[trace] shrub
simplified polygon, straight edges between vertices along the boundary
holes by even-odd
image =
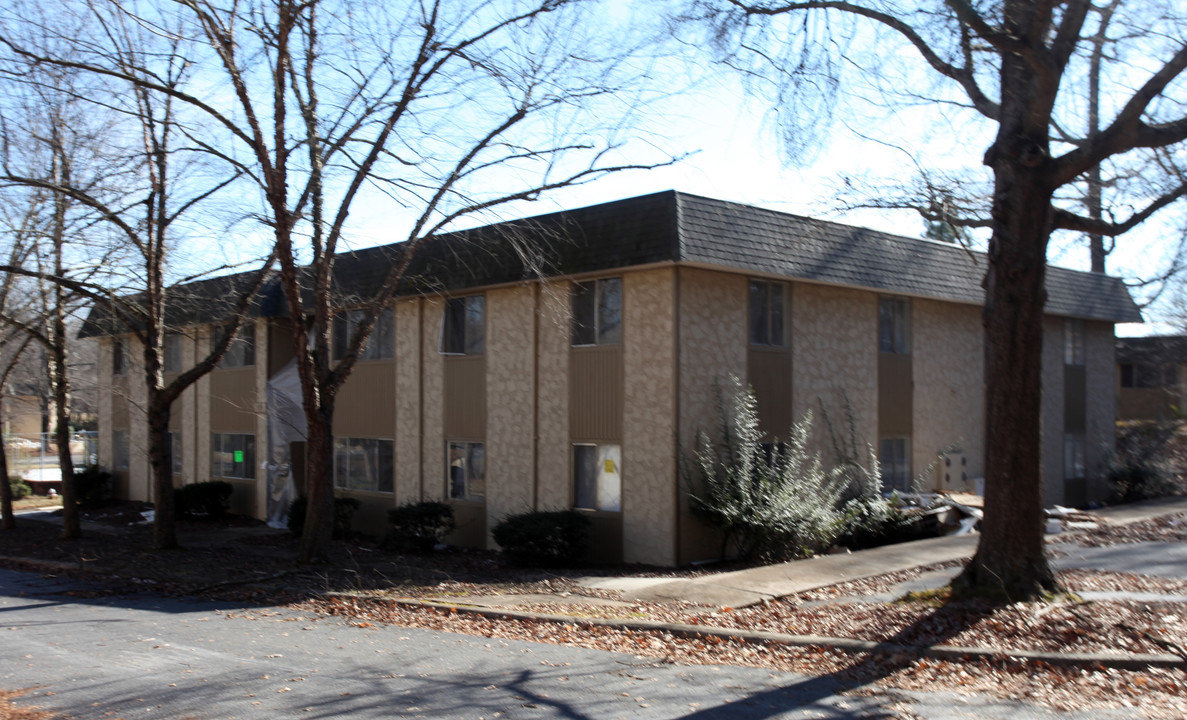
[[[234,489],[231,483],[224,481],[208,481],[182,486],[175,491],[174,505],[176,517],[190,517],[198,515],[203,515],[214,518],[219,518],[225,515],[229,508],[229,501]]]
[[[20,476],[13,476],[9,478],[9,483],[12,493],[12,500],[20,500],[32,494],[32,489]]]
[[[347,497],[334,497],[334,511],[332,536],[336,539],[344,538],[350,534],[353,523],[353,515],[361,505],[358,499]],[[290,506],[287,526],[291,533],[298,536],[302,536],[307,508],[307,498],[303,496],[294,500]]]
[[[792,427],[788,443],[764,443],[753,392],[731,375],[729,390],[717,389],[721,428],[721,441],[714,444],[704,432],[699,434],[696,452],[685,474],[692,477],[691,503],[693,511],[723,534],[722,557],[726,556],[732,543],[740,559],[776,560],[809,555],[831,547],[841,524],[837,506],[847,480],[841,472],[824,470],[819,454],[808,450],[808,440],[813,423],[810,413]]]
[[[85,507],[94,507],[100,505],[111,497],[113,476],[98,465],[93,464],[76,471],[73,478],[76,500],[79,505]]]
[[[507,516],[493,528],[492,533],[495,540],[506,553],[518,562],[526,564],[554,566],[572,565],[579,561],[585,552],[590,520],[583,514],[574,510],[558,511],[540,511]]]
[[[920,538],[923,534],[894,501],[880,496],[867,494],[852,499],[842,504],[837,544],[853,550],[865,549]]]
[[[1179,422],[1160,423],[1136,423],[1118,427],[1115,455],[1105,467],[1105,475],[1111,489],[1108,503],[1125,503],[1177,494],[1185,489],[1175,479],[1168,466],[1173,466],[1173,457],[1180,444],[1178,437]]]
[[[389,511],[388,516],[389,529],[383,543],[384,547],[400,552],[429,552],[449,534],[455,529],[455,522],[452,507],[446,503],[431,501],[404,504]]]

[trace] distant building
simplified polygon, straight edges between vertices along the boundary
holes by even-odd
[[[1187,377],[1184,373],[1187,362],[1187,335],[1117,338],[1117,420],[1170,420],[1187,416],[1185,389],[1181,379]]]
[[[951,244],[902,237],[674,192],[665,192],[443,236],[417,255],[413,275],[380,322],[368,350],[339,395],[334,422],[337,492],[360,499],[362,527],[379,533],[389,508],[410,501],[439,498],[453,504],[460,526],[450,541],[481,547],[493,545],[488,530],[504,515],[531,509],[578,508],[593,520],[597,558],[671,566],[715,556],[719,542],[690,514],[679,459],[700,431],[716,429],[714,385],[733,373],[755,388],[762,428],[774,438],[808,410],[841,418],[847,403],[854,411],[858,439],[877,448],[888,486],[905,487],[944,449],[955,449],[943,471],[924,481],[935,489],[970,490],[984,471],[984,350],[981,311],[986,256]],[[1115,393],[1114,323],[1141,320],[1122,282],[1106,276],[1050,267],[1043,366],[1044,488],[1046,503],[1082,504],[1105,493],[1094,473],[1113,444]],[[274,512],[280,488],[264,469],[282,464],[265,447],[281,416],[267,401],[293,355],[286,307],[274,283],[256,305],[255,317],[228,358],[175,405],[173,420],[177,484],[220,478],[235,484],[235,509],[264,518]],[[123,496],[151,501],[142,386],[128,337],[94,313],[83,334],[102,336],[99,404],[101,461],[118,472]],[[166,356],[167,373],[187,367],[220,330],[213,304],[177,313]],[[390,245],[341,256],[335,270],[343,306],[370,293],[402,248]],[[284,440],[298,483],[303,477],[303,444]],[[334,325],[335,344],[352,332],[353,317],[345,312]],[[193,286],[195,296],[218,297],[218,284]]]

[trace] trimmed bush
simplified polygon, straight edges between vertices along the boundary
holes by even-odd
[[[175,491],[174,505],[176,517],[191,517],[199,515],[215,518],[220,518],[226,514],[229,508],[229,501],[234,489],[231,483],[224,481],[209,481],[182,486]]]
[[[334,497],[334,512],[332,536],[336,539],[340,539],[349,535],[352,529],[354,513],[360,508],[361,504],[358,499],[347,497]],[[290,506],[287,526],[291,533],[297,536],[302,536],[307,508],[307,497],[301,496],[294,500]]]
[[[32,489],[20,476],[11,476],[9,480],[13,500],[20,500],[32,494]]]
[[[104,470],[98,465],[88,465],[75,472],[73,478],[75,494],[78,505],[85,507],[96,507],[111,498],[113,474]]]
[[[560,566],[575,564],[584,555],[588,533],[591,524],[586,515],[574,510],[533,512],[507,516],[493,528],[492,533],[495,540],[506,553],[518,562],[533,565]]]
[[[388,511],[389,530],[383,542],[385,548],[399,552],[430,552],[456,527],[452,507],[442,502],[427,501],[405,504]]]

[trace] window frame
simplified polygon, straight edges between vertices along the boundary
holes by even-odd
[[[162,359],[162,368],[164,373],[177,373],[181,371],[182,365],[182,340],[183,336],[179,333],[166,333],[163,338]]]
[[[1063,440],[1063,479],[1068,480],[1080,480],[1086,477],[1086,433],[1065,432]]]
[[[126,471],[130,469],[130,446],[129,431],[125,429],[114,429],[112,439],[112,466],[115,471]]]
[[[113,337],[112,342],[112,350],[111,367],[113,376],[122,376],[127,374],[128,370],[127,343],[125,338],[121,337]]]
[[[623,336],[623,284],[620,275],[572,283],[570,289],[570,341],[572,347],[594,347],[606,345],[621,345]]]
[[[620,443],[573,442],[571,447],[572,471],[571,475],[572,507],[578,510],[607,513],[622,513],[622,472],[621,468],[622,448]],[[582,468],[588,464],[593,477],[583,477]],[[589,459],[593,459],[590,465],[582,455],[587,455],[590,448],[594,449]],[[606,462],[614,462],[614,470],[607,472]],[[603,485],[603,478],[607,484]]]
[[[255,480],[255,435],[251,433],[225,433],[211,432],[211,462],[210,473],[212,477],[217,478],[248,480]],[[234,457],[235,452],[243,452],[243,460],[237,461],[232,459],[229,466],[215,457],[220,453],[229,453]],[[233,439],[242,439],[244,445],[240,448],[234,447],[223,447]],[[233,474],[236,470],[236,465],[245,468],[246,474],[242,475]],[[231,472],[222,472],[229,467]]]
[[[911,303],[909,298],[894,296],[879,296],[878,311],[878,346],[881,353],[904,355],[910,355],[912,348]]]
[[[366,344],[361,348],[357,359],[361,361],[380,360],[388,360],[394,358],[395,335],[394,328],[394,315],[391,305],[386,305],[377,313],[372,332]],[[333,361],[339,361],[345,355],[346,349],[356,336],[358,326],[367,312],[363,309],[354,309],[340,312],[335,315],[332,324],[332,337]]]
[[[446,440],[446,484],[445,493],[448,500],[461,502],[484,503],[486,499],[485,445],[483,441],[455,440]],[[472,492],[472,484],[476,479],[482,490],[476,492]],[[459,455],[455,457],[455,450],[459,451]]]
[[[256,363],[256,343],[255,322],[249,319],[242,324],[237,335],[228,348],[226,353],[217,366],[222,369],[229,369],[254,367]],[[212,335],[212,347],[218,344],[227,332],[234,327],[229,324],[215,325]]]
[[[335,488],[347,491],[381,493],[390,495],[394,493],[395,463],[394,440],[389,438],[335,437],[333,445],[333,482]],[[365,477],[360,479],[351,477],[354,467],[353,458],[346,456],[361,452],[364,465],[372,477]],[[347,477],[343,478],[343,469]]]
[[[883,436],[879,441],[878,456],[883,492],[887,490],[908,493],[912,490],[913,478],[911,474],[910,437],[901,435]],[[891,445],[888,453],[888,444]]]
[[[1082,319],[1076,318],[1064,318],[1064,365],[1069,366],[1085,366],[1084,324]]]
[[[443,309],[439,342],[439,353],[444,355],[459,356],[480,356],[485,354],[486,320],[485,293],[447,298]]]
[[[779,281],[765,280],[750,278],[748,288],[748,339],[751,346],[760,347],[787,348],[787,302],[789,295],[787,283]],[[756,295],[761,295],[760,302],[756,304]],[[756,307],[761,307],[758,316],[756,318]],[[775,311],[778,307],[777,318]]]

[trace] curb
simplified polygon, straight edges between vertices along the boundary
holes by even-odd
[[[910,654],[923,658],[951,661],[1012,659],[1063,667],[1079,667],[1090,666],[1114,669],[1141,670],[1152,668],[1187,669],[1187,658],[1166,654],[1142,654],[1124,655],[1093,653],[1055,653],[1040,651],[1012,650],[935,645],[908,645],[823,636],[797,635],[711,626],[640,620],[618,620],[535,613],[524,611],[496,609],[402,598],[392,598],[345,592],[321,593],[324,598],[359,600],[377,604],[386,603],[417,609],[432,609],[471,614],[493,619],[531,621],[647,632],[664,632],[684,638],[717,637],[752,644],[777,644],[801,647],[824,647],[859,653]]]

